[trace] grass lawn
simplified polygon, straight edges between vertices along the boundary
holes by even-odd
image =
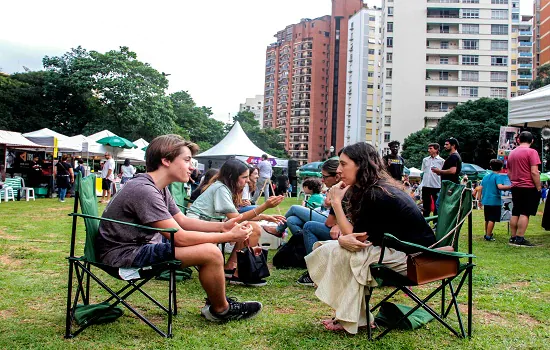
[[[125,309],[125,315],[112,324],[92,326],[73,340],[63,340],[65,318],[67,266],[71,221],[66,214],[72,211],[73,200],[62,203],[52,199],[39,199],[34,202],[0,202],[0,349],[32,348],[49,349],[134,348],[155,349],[159,348],[230,349],[248,348],[261,349],[349,349],[354,348],[395,349],[537,349],[550,348],[550,234],[541,228],[542,213],[532,219],[527,236],[531,241],[541,245],[534,248],[511,247],[507,243],[507,223],[498,224],[495,232],[496,242],[483,241],[483,211],[474,211],[474,253],[478,256],[474,273],[474,323],[473,338],[468,340],[457,339],[435,321],[418,330],[392,332],[381,341],[368,343],[366,330],[355,336],[325,331],[319,321],[332,315],[332,310],[316,299],[313,288],[298,286],[295,282],[303,270],[273,270],[267,286],[259,289],[229,286],[226,293],[241,300],[260,300],[264,305],[264,312],[253,320],[223,324],[212,324],[201,318],[200,311],[205,295],[200,286],[195,271],[192,279],[178,284],[178,299],[179,313],[174,322],[174,339],[163,339]],[[167,294],[166,282],[154,281],[149,289],[154,296],[165,299]],[[283,214],[290,205],[299,203],[293,198],[286,199],[281,208]],[[153,319],[164,323],[165,317],[156,311],[148,312]],[[149,310],[149,305],[143,298],[137,297],[134,304]],[[83,222],[80,222],[78,239],[82,244],[84,236]],[[460,242],[465,250],[465,228]],[[375,290],[374,301],[379,300],[381,293]],[[391,220],[391,213],[386,217],[379,220]],[[402,302],[407,303],[406,298],[400,296]]]

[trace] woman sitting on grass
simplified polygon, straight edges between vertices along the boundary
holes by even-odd
[[[218,174],[213,177],[202,193],[194,202],[189,209],[187,216],[194,218],[201,218],[205,216],[225,216],[230,219],[234,218],[239,216],[238,207],[241,202],[242,191],[249,177],[249,168],[247,164],[237,159],[228,159],[220,169]],[[244,281],[239,278],[237,267],[237,259],[236,252],[246,246],[256,247],[255,250],[256,254],[261,254],[261,248],[257,247],[261,233],[261,228],[256,222],[250,222],[253,232],[247,242],[241,243],[237,242],[225,266],[225,273],[231,284],[235,284],[253,286],[262,286],[266,284],[266,280],[254,281]],[[286,221],[286,217],[279,215],[266,215],[261,213],[267,209],[273,208],[280,204],[283,200],[285,196],[272,196],[267,201],[251,210],[242,213],[240,221],[260,220],[264,220],[278,223]]]
[[[306,263],[312,280],[318,287],[315,293],[319,299],[335,309],[335,318],[323,321],[325,328],[332,331],[343,330],[353,334],[357,333],[359,327],[368,325],[365,307],[365,295],[368,287],[377,286],[369,270],[370,264],[378,262],[384,233],[389,233],[402,240],[426,246],[435,243],[435,236],[411,198],[402,189],[402,185],[391,177],[385,169],[385,164],[372,145],[365,143],[359,143],[345,147],[340,153],[340,164],[337,171],[342,181],[330,189],[329,198],[341,232],[337,241],[316,242],[312,253],[306,256]],[[398,273],[406,273],[406,253],[390,248],[386,248],[383,261]],[[371,322],[373,317],[369,314]]]
[[[277,237],[282,237],[285,230],[288,227],[293,235],[302,229],[306,222],[311,221],[325,222],[328,212],[322,214],[312,209],[322,208],[325,199],[323,195],[320,194],[322,186],[321,180],[310,178],[305,180],[302,185],[304,193],[311,196],[308,200],[303,202],[302,206],[294,205],[285,213],[286,222],[281,223],[277,226],[261,226],[265,231]]]

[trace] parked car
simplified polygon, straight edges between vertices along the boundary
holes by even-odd
[[[309,177],[318,177],[318,178],[322,177],[321,173],[321,169],[324,162],[314,162],[303,165],[299,168],[297,172],[297,176],[302,178]]]
[[[475,164],[468,163],[464,163],[463,162],[462,167],[460,174],[461,177],[465,175],[467,175],[469,180],[472,181],[479,181],[483,179],[490,171],[490,170],[483,169],[483,168]]]

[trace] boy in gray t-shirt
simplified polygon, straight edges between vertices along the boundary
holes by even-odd
[[[191,164],[192,156],[199,150],[196,145],[183,139],[177,135],[164,135],[156,138],[149,144],[146,155],[147,174],[140,175],[126,185],[113,199],[103,213],[103,217],[123,221],[160,228],[177,228],[174,238],[175,259],[182,261],[182,267],[199,266],[199,279],[207,295],[207,302],[200,313],[210,321],[218,322],[227,320],[252,318],[262,310],[262,304],[258,302],[239,302],[225,296],[225,279],[223,267],[224,261],[221,251],[216,247],[216,243],[232,241],[243,242],[250,236],[252,229],[247,222],[239,223],[240,217],[221,223],[203,221],[185,217],[177,207],[166,187],[173,182],[188,182],[193,169]],[[162,236],[169,238],[167,233],[151,233],[129,226],[101,221],[96,246],[100,262],[117,267],[144,267],[171,259],[171,245],[162,241]]]

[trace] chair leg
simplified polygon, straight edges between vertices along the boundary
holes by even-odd
[[[69,260],[69,271],[67,291],[67,295],[66,316],[66,325],[65,336],[63,336],[67,339],[72,338],[71,330],[72,316],[72,311],[71,307],[72,303],[72,294],[73,272],[73,262]]]
[[[366,314],[367,320],[368,337],[369,341],[372,340],[372,329],[370,325],[370,311],[371,313],[370,306],[370,300],[372,295],[373,289],[372,287],[368,287],[368,295],[365,296],[366,310],[367,316]]]
[[[442,290],[441,301],[441,317],[444,318],[445,318],[445,299],[446,289],[444,279],[441,283]]]

